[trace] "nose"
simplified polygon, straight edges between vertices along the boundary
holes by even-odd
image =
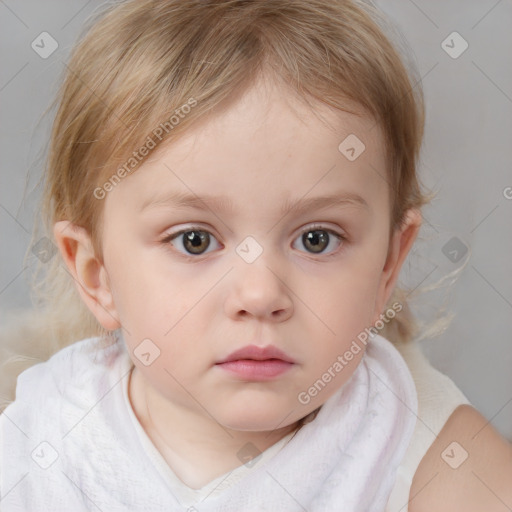
[[[250,265],[244,262],[237,266],[232,273],[229,293],[226,300],[225,307],[227,315],[234,319],[239,320],[245,317],[253,317],[263,321],[281,322],[289,318],[293,313],[293,304],[291,290],[285,282],[284,277],[267,265],[265,260],[261,257]]]

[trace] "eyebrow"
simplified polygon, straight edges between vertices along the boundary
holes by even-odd
[[[213,195],[205,195],[201,197],[196,195],[182,192],[175,192],[173,193],[150,198],[141,205],[140,211],[150,207],[165,205],[177,208],[184,208],[195,209],[203,211],[216,211],[224,213],[234,213],[235,208],[231,199],[225,196]],[[312,210],[323,209],[334,206],[351,206],[365,209],[371,211],[369,204],[363,197],[355,193],[343,191],[341,192],[319,197],[307,198],[286,199],[280,210],[280,215],[293,214],[298,214]]]

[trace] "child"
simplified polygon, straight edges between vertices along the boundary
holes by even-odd
[[[0,504],[3,510],[342,511],[503,510],[511,506],[512,450],[448,378],[431,368],[411,340],[416,335],[404,295],[396,286],[400,269],[421,227],[421,208],[427,201],[415,172],[423,128],[423,97],[380,27],[382,20],[370,6],[359,1],[291,0],[160,1],[132,0],[110,6],[76,47],[68,64],[53,132],[46,177],[45,212],[62,260],[56,258],[49,273],[56,305],[70,310],[68,332],[81,333],[44,363],[35,365],[18,376],[15,401],[0,415]],[[74,288],[90,313],[76,313]]]

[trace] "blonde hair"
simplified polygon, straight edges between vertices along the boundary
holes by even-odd
[[[286,89],[307,103],[313,98],[339,110],[350,111],[349,106],[356,105],[373,118],[383,131],[387,150],[387,179],[391,199],[390,230],[399,228],[408,209],[420,208],[432,198],[422,193],[416,170],[423,135],[424,107],[422,91],[414,76],[414,69],[406,69],[405,58],[391,42],[399,34],[373,6],[360,0],[165,0],[130,0],[111,5],[91,19],[91,24],[73,49],[57,99],[58,107],[53,126],[45,175],[41,228],[34,237],[52,237],[52,225],[59,220],[67,220],[88,229],[100,259],[102,201],[94,197],[94,190],[103,185],[154,133],[154,129],[169,120],[173,113],[192,98],[197,103],[160,140],[152,136],[156,147],[177,137],[198,121],[214,115],[237,99],[261,76],[274,78]],[[61,348],[85,337],[106,334],[79,297],[71,278],[58,253],[43,269],[44,278],[37,285],[39,312],[32,315],[25,339],[39,338],[45,347],[37,357],[44,359]],[[417,334],[417,325],[406,301],[407,292],[397,287],[388,303],[400,302],[404,308],[380,332],[391,341],[408,341]]]

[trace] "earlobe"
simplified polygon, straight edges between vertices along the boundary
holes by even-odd
[[[421,212],[416,209],[410,209],[407,213],[403,226],[392,235],[389,246],[386,261],[382,273],[378,291],[374,316],[375,322],[379,317],[392,294],[399,276],[401,268],[418,234],[421,227],[422,219]]]
[[[114,330],[120,327],[119,318],[114,303],[106,270],[103,263],[96,256],[90,236],[86,230],[67,221],[57,221],[53,229],[55,239],[63,259],[69,272],[73,278],[82,299],[101,325],[108,330]]]

